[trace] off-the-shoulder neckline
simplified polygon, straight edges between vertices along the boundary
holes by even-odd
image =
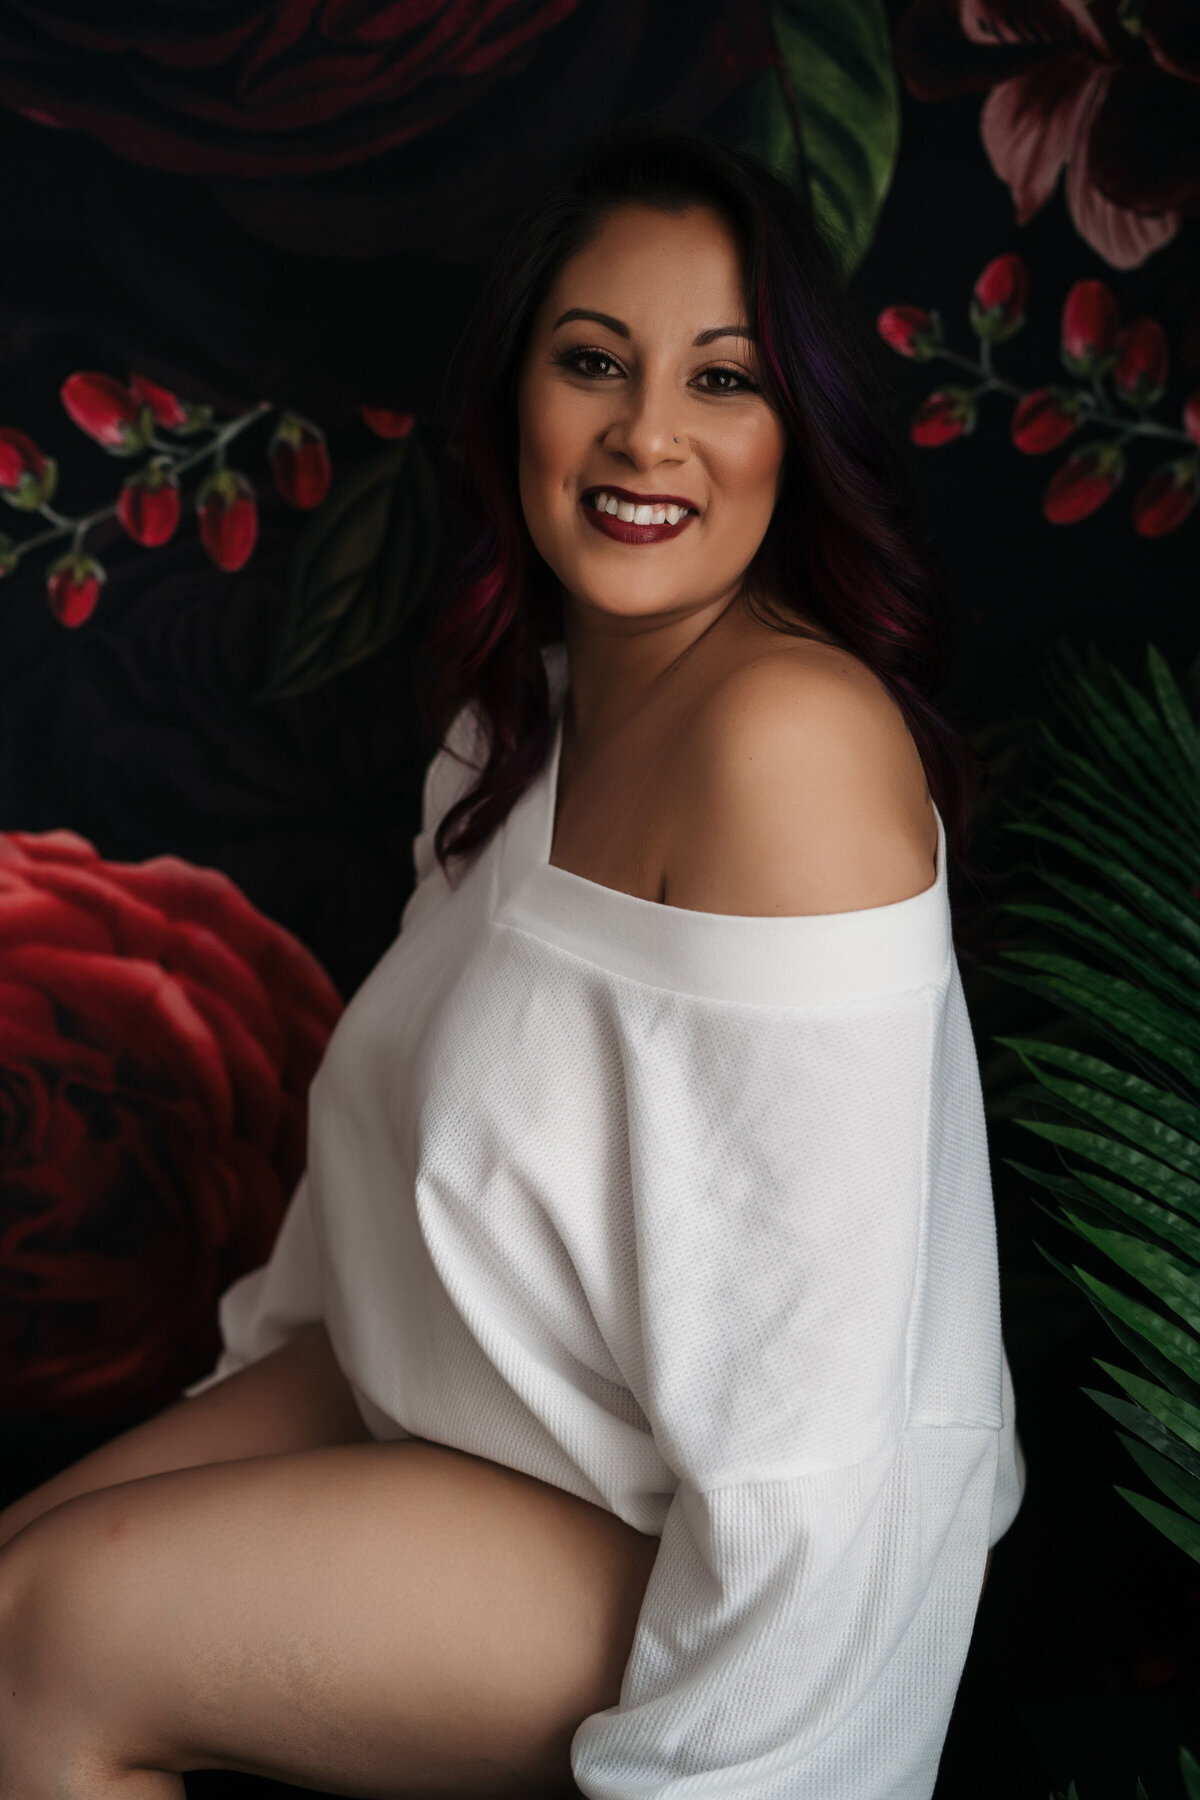
[[[647,909],[656,914],[665,910],[703,920],[737,920],[746,926],[769,925],[782,920],[795,926],[811,918],[831,919],[853,917],[858,911],[886,914],[920,903],[926,903],[945,886],[946,847],[944,825],[936,804],[932,802],[937,829],[936,871],[932,882],[917,894],[882,906],[843,913],[792,915],[766,915],[714,913],[676,907],[667,902],[656,902],[595,881],[550,862],[557,818],[558,784],[564,726],[565,700],[565,656],[560,649],[558,665],[552,665],[552,700],[555,707],[550,748],[537,784],[542,791],[541,873],[556,882],[591,890],[597,896],[605,896],[617,908]]]
[[[655,902],[596,883],[551,863],[565,689],[563,657],[546,659],[551,676],[553,735],[543,768],[501,826],[488,889],[495,923],[567,953],[608,976],[624,977],[669,993],[734,1004],[836,1009],[942,983],[950,966],[952,939],[945,873],[945,834],[938,816],[938,870],[933,883],[921,893],[891,904],[842,913],[761,916],[701,912]]]

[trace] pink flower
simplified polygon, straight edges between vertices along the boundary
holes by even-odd
[[[144,449],[152,430],[153,416],[151,409],[136,398],[129,388],[109,376],[91,372],[80,372],[69,375],[59,391],[62,402],[73,422],[114,455],[134,455]]]
[[[894,33],[895,59],[911,92],[920,99],[936,100],[985,91],[980,133],[994,171],[1011,189],[1017,223],[1025,225],[1046,203],[1064,175],[1067,208],[1081,237],[1114,268],[1135,268],[1178,233],[1183,213],[1194,211],[1200,196],[1200,168],[1194,124],[1199,74],[1191,0],[1158,0],[1144,7],[1090,4],[1084,0],[915,0]]]
[[[81,626],[93,613],[106,575],[101,565],[92,557],[69,553],[52,564],[47,573],[47,592],[51,610],[60,623],[71,628]]]
[[[1200,459],[1193,455],[1162,463],[1153,471],[1135,497],[1132,506],[1134,530],[1144,537],[1157,537],[1175,530],[1190,514],[1200,493]]]
[[[1115,357],[1120,318],[1116,301],[1104,283],[1094,280],[1083,280],[1074,284],[1067,295],[1062,315],[1061,344],[1062,362],[1072,374],[1088,379],[1110,368]]]
[[[167,463],[155,458],[147,467],[130,477],[123,486],[117,504],[117,517],[124,528],[135,541],[147,547],[157,547],[170,539],[178,525],[181,504],[178,481],[171,475]]]
[[[14,428],[0,428],[0,496],[18,510],[34,511],[48,502],[54,491],[57,477],[57,468],[53,459],[44,456],[32,439]]]
[[[1004,254],[990,262],[981,273],[974,287],[970,313],[972,326],[978,336],[986,340],[1001,341],[1010,337],[1024,324],[1028,284],[1028,277],[1025,265],[1020,257],[1014,254]]]
[[[1068,438],[1076,428],[1079,413],[1087,398],[1086,394],[1068,391],[1057,387],[1047,387],[1030,393],[1019,401],[1014,411],[1011,427],[1011,439],[1016,448],[1026,454],[1043,454],[1056,448]]]
[[[955,387],[934,391],[916,410],[910,423],[910,441],[923,447],[938,447],[970,433],[976,422],[976,411],[973,398],[967,390]]]
[[[415,417],[412,413],[395,411],[384,408],[363,406],[360,410],[360,415],[369,428],[377,435],[386,439],[398,439],[406,436],[414,429]]]
[[[308,510],[316,507],[325,496],[331,481],[331,465],[323,434],[315,427],[293,414],[284,414],[272,437],[268,452],[276,488],[289,505]]]
[[[257,539],[258,519],[255,489],[245,477],[230,469],[221,469],[208,476],[197,493],[197,512],[201,540],[210,557],[224,571],[233,572],[243,567],[252,553]]]
[[[1057,470],[1046,488],[1043,500],[1043,514],[1051,523],[1074,523],[1090,515],[1106,502],[1122,479],[1125,471],[1124,458],[1116,442],[1111,441],[1089,446],[1075,453]]]

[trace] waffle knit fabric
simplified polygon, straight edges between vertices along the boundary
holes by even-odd
[[[464,709],[427,772],[413,891],[396,941],[341,1018],[311,1092],[309,1164],[267,1264],[233,1284],[220,1303],[224,1354],[197,1392],[322,1320],[372,1435],[444,1442],[580,1495],[661,1540],[617,1705],[582,1721],[571,1744],[574,1781],[593,1800],[929,1800],[970,1638],[988,1549],[1012,1523],[1026,1484],[1000,1318],[996,1238],[978,1065],[951,938],[942,819],[934,885],[901,903],[830,916],[754,917],[689,912],[623,894],[549,865],[568,665],[561,645],[545,651],[557,726],[547,764],[452,891],[433,855],[432,832],[483,756],[482,725]]]

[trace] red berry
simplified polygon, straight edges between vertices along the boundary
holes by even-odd
[[[1099,280],[1084,280],[1074,284],[1067,296],[1062,315],[1062,359],[1070,372],[1088,379],[1110,366],[1114,356],[1120,320],[1117,302],[1108,288]]]
[[[910,426],[910,439],[921,447],[938,447],[969,433],[974,427],[976,420],[975,403],[966,389],[948,388],[935,391],[924,400],[914,414]]]
[[[97,442],[114,454],[131,455],[144,448],[148,437],[147,423],[152,424],[152,417],[144,422],[142,415],[144,408],[129,389],[114,379],[103,374],[80,372],[68,377],[59,390],[63,405],[74,422]]]
[[[1193,456],[1161,464],[1153,471],[1135,497],[1132,506],[1132,518],[1135,531],[1146,538],[1165,535],[1180,526],[1193,510],[1200,490],[1200,461]]]
[[[68,553],[50,566],[47,578],[47,593],[51,610],[60,623],[71,628],[81,626],[94,611],[105,576],[103,568],[94,558]]]
[[[233,572],[244,566],[254,549],[258,528],[258,514],[254,488],[245,477],[225,468],[209,476],[200,488],[197,499],[198,524],[202,543],[213,561],[226,572]]]
[[[174,533],[180,517],[180,495],[178,485],[173,479],[163,480],[157,485],[139,475],[124,484],[117,503],[117,517],[124,528],[135,541],[147,547],[156,547],[168,541]]]
[[[1073,523],[1089,516],[1107,501],[1123,477],[1125,466],[1123,455],[1113,441],[1090,446],[1073,454],[1055,473],[1046,488],[1043,500],[1043,515],[1052,523]]]
[[[360,410],[360,415],[369,428],[377,435],[386,439],[399,439],[409,435],[415,424],[415,416],[409,412],[402,412],[384,408],[363,406]]]
[[[1001,341],[1013,335],[1024,323],[1024,312],[1028,291],[1028,277],[1025,265],[1018,255],[1009,253],[993,259],[981,273],[974,287],[970,312],[972,326],[979,337],[994,341]]]
[[[1016,448],[1027,454],[1043,454],[1058,447],[1076,429],[1078,408],[1074,403],[1075,397],[1060,389],[1052,387],[1033,391],[1021,399],[1015,408],[1011,426],[1011,439]]]
[[[188,414],[185,406],[174,394],[136,373],[132,373],[129,384],[130,392],[140,406],[148,406],[156,423],[167,428],[174,428],[188,423]]]
[[[281,420],[272,438],[269,453],[275,485],[282,497],[291,505],[308,510],[317,506],[328,491],[332,474],[330,461],[323,435],[316,427],[292,414],[286,414]]]

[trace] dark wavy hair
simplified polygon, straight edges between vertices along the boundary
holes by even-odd
[[[614,208],[636,202],[677,214],[698,204],[714,208],[730,225],[742,250],[747,311],[762,351],[765,393],[787,430],[783,484],[769,527],[742,584],[755,614],[784,633],[812,637],[798,611],[872,669],[899,703],[917,747],[954,856],[969,875],[966,851],[979,775],[979,757],[935,705],[949,617],[943,566],[918,535],[904,467],[881,422],[883,383],[872,362],[873,338],[850,304],[838,261],[805,203],[757,159],[687,130],[642,115],[595,138],[526,207],[506,243],[448,370],[441,406],[449,476],[448,498],[466,547],[447,576],[443,607],[422,651],[434,678],[423,685],[426,729],[438,743],[458,709],[473,701],[486,726],[487,758],[477,782],[443,817],[434,834],[435,855],[449,876],[448,858],[470,856],[485,843],[544,765],[551,737],[548,684],[540,647],[562,639],[561,586],[528,535],[518,492],[517,387],[535,312],[564,264],[596,234]]]

